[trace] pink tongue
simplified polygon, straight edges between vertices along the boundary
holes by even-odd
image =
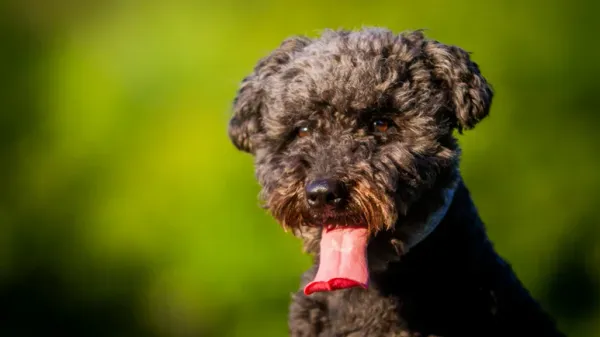
[[[315,279],[304,288],[304,293],[307,295],[321,291],[330,291],[340,289],[355,287],[360,287],[367,288],[368,282],[368,275],[366,254],[367,240],[367,229],[360,227],[349,228],[350,227],[323,230],[320,246],[320,259],[319,268]]]

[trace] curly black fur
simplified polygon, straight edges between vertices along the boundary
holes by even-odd
[[[541,310],[515,277],[510,267],[495,253],[459,174],[460,151],[453,133],[472,128],[488,115],[493,96],[491,88],[466,51],[428,39],[419,31],[395,34],[386,29],[368,28],[357,31],[325,31],[320,38],[295,37],[285,40],[280,47],[258,62],[252,74],[245,78],[234,102],[234,113],[229,126],[229,135],[235,147],[253,155],[264,206],[282,225],[303,239],[307,251],[318,257],[321,226],[325,221],[341,226],[364,224],[371,232],[368,250],[369,268],[372,280],[368,290],[356,288],[307,296],[300,292],[293,296],[289,324],[291,336],[505,336],[510,335],[561,336],[551,319]],[[348,192],[347,202],[340,210],[313,213],[306,203],[305,185],[311,180],[325,177],[342,181]],[[456,189],[450,209],[435,230],[423,240],[427,217],[442,206],[447,189]],[[316,266],[303,275],[303,286],[315,276]]]

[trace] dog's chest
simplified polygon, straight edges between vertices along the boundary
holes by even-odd
[[[398,314],[398,304],[396,300],[379,295],[376,291],[354,288],[330,293],[325,296],[327,324],[329,329],[323,336],[350,336],[354,337],[365,336],[401,336],[402,329],[404,324]]]

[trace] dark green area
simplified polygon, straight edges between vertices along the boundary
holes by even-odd
[[[119,2],[92,2],[77,6],[71,1],[4,1],[0,20],[0,336],[14,337],[43,336],[285,336],[288,301],[310,259],[301,253],[299,242],[282,231],[259,207],[250,156],[236,152],[225,135],[229,109],[238,84],[258,60],[291,34],[316,35],[320,29],[380,25],[399,31],[426,27],[428,36],[469,50],[497,92],[490,118],[460,138],[463,148],[462,172],[500,253],[512,263],[521,279],[571,336],[598,336],[600,329],[600,116],[597,102],[600,73],[599,6],[595,1],[369,1],[222,1],[208,3],[187,1]]]

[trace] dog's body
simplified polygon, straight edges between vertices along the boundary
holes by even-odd
[[[434,232],[399,261],[392,263],[383,271],[374,273],[370,289],[351,288],[328,293],[322,292],[307,296],[300,292],[294,295],[289,322],[291,336],[424,336],[562,336],[556,329],[551,318],[545,314],[514,275],[510,267],[496,254],[489,241],[466,188],[463,184],[459,184],[449,211]],[[315,270],[314,266],[302,276],[302,288],[314,278]]]
[[[305,251],[315,255],[316,263],[302,278],[303,291],[294,295],[290,311],[289,328],[292,336],[502,336],[561,336],[551,319],[542,311],[516,278],[511,269],[494,251],[458,170],[460,150],[452,133],[473,127],[488,114],[492,99],[492,90],[466,52],[459,48],[426,39],[420,31],[397,35],[383,29],[364,29],[360,31],[327,31],[319,40],[300,37],[288,39],[274,52],[260,61],[251,75],[244,79],[235,101],[229,135],[236,148],[253,154],[265,206],[282,225],[304,240]]]

